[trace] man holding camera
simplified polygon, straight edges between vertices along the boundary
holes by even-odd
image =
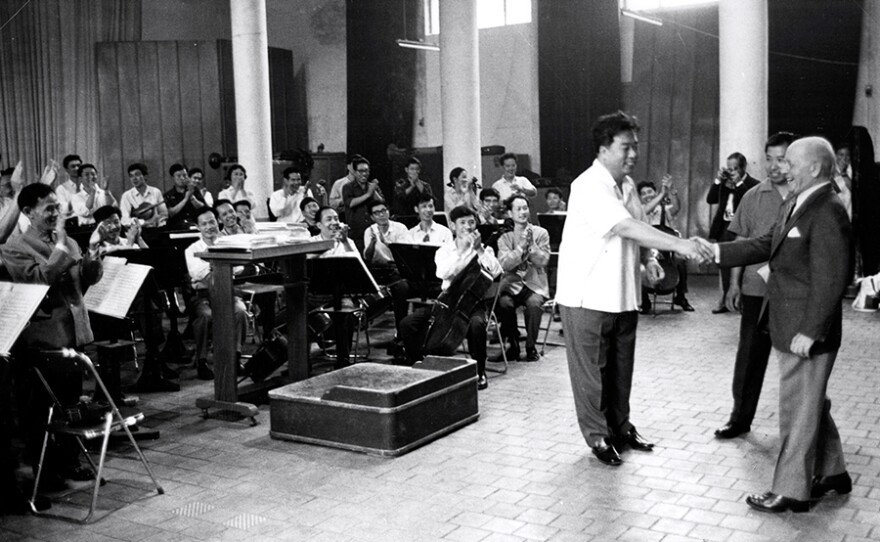
[[[718,205],[709,233],[709,239],[721,242],[734,240],[735,236],[727,230],[743,196],[751,188],[757,185],[758,181],[746,173],[747,158],[737,151],[728,156],[725,168],[721,168],[708,193],[706,199],[707,203]],[[730,312],[726,305],[726,298],[730,283],[730,269],[719,269],[722,290],[719,302],[712,313],[717,314]]]

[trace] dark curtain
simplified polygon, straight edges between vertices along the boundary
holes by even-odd
[[[380,186],[386,197],[391,197],[393,180],[391,166],[386,151],[390,143],[406,149],[412,146],[416,77],[416,55],[425,53],[399,47],[395,41],[400,38],[417,39],[424,36],[421,11],[422,0],[401,0],[385,2],[366,0],[347,0],[347,41],[348,153],[360,153],[371,161],[372,176],[380,180]]]
[[[618,10],[618,0],[553,0],[538,2],[538,46],[539,106],[542,174],[547,177],[575,176],[588,167],[594,157],[590,127],[600,115],[616,111],[621,105],[620,58]]]
[[[87,162],[100,163],[95,58],[95,42],[139,40],[141,36],[141,7],[140,0],[31,0],[0,1],[0,24],[9,23],[0,33],[0,151],[3,155],[3,168],[22,160],[26,179],[31,179],[39,173],[51,158],[60,162],[65,154],[78,153]]]

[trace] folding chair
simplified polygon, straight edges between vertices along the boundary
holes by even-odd
[[[509,361],[506,355],[506,349],[503,336],[501,334],[501,327],[496,315],[495,311],[502,289],[502,281],[500,277],[493,285],[495,291],[490,309],[487,315],[487,333],[493,325],[498,338],[504,367],[500,369],[489,368],[487,364],[486,371],[501,374],[505,374],[509,368]]]
[[[45,352],[51,357],[59,356],[63,360],[73,361],[80,370],[87,371],[103,393],[110,407],[110,412],[106,413],[101,422],[89,424],[76,424],[64,419],[53,419],[55,408],[63,408],[40,369],[34,366],[34,370],[53,403],[49,410],[32,494],[29,503],[34,514],[49,516],[85,524],[91,521],[95,513],[108,446],[111,433],[120,429],[124,431],[159,494],[164,494],[164,489],[160,486],[129,428],[145,418],[141,411],[127,411],[125,415],[121,413],[91,360],[85,355],[72,349],[65,348],[58,352]],[[73,437],[95,474],[95,482],[88,514],[81,520],[64,516],[41,513],[36,509],[35,502],[37,496],[50,434]],[[96,467],[83,441],[101,437],[100,458]]]

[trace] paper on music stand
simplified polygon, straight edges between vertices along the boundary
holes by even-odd
[[[89,311],[117,318],[125,318],[132,303],[141,286],[152,268],[142,264],[129,263],[123,258],[108,256],[103,259],[103,275],[100,281],[89,288],[84,297],[84,304]]]
[[[49,285],[0,282],[0,355],[8,355],[18,337],[49,290]]]

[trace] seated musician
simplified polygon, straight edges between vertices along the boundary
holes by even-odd
[[[479,192],[481,205],[478,216],[479,224],[497,224],[503,222],[503,211],[501,207],[499,192],[493,188],[485,188]]]
[[[302,173],[299,168],[292,166],[284,169],[282,181],[282,188],[272,193],[269,200],[269,208],[276,217],[278,222],[285,222],[296,223],[302,221],[302,213],[300,205],[304,198],[313,196],[312,191],[303,185]]]
[[[224,199],[218,199],[215,204],[214,209],[221,228],[221,235],[227,235],[242,234],[246,233],[239,223],[239,218],[231,201]]]
[[[443,244],[437,251],[435,257],[438,278],[443,280],[442,289],[446,290],[456,276],[476,255],[482,268],[494,277],[499,276],[503,270],[491,247],[483,247],[477,227],[477,214],[472,210],[461,205],[450,211],[449,220],[456,238]],[[478,389],[485,389],[489,386],[485,370],[487,342],[486,326],[487,318],[485,304],[481,304],[470,316],[467,339],[470,356],[477,362],[478,382]],[[400,329],[405,345],[407,361],[412,364],[431,352],[422,351],[430,320],[431,308],[426,307],[407,316],[400,324]]]
[[[15,344],[13,369],[17,396],[29,404],[19,410],[20,425],[26,433],[26,459],[36,470],[50,400],[32,368],[37,365],[45,369],[44,375],[60,403],[66,407],[77,404],[83,391],[81,374],[52,370],[53,365],[40,352],[65,348],[79,348],[94,341],[87,309],[83,301],[83,292],[103,275],[101,261],[81,252],[76,242],[67,235],[59,203],[54,191],[48,184],[36,183],[23,187],[17,197],[18,208],[30,221],[30,226],[22,233],[14,235],[1,248],[3,262],[14,282],[49,285],[48,293]],[[94,479],[94,473],[80,464],[78,447],[73,439],[59,437],[48,447],[41,489],[59,491],[67,488],[66,480],[84,481]]]
[[[567,205],[563,198],[563,193],[559,188],[554,186],[548,189],[545,195],[545,199],[547,206],[547,213],[563,213],[567,212]]]
[[[211,193],[205,185],[203,169],[197,168],[192,168],[188,170],[190,183],[194,186],[196,191],[200,197],[202,201],[204,201],[207,206],[213,207],[214,203],[214,199]]]
[[[185,229],[195,222],[194,216],[197,211],[207,205],[201,192],[188,176],[186,167],[178,162],[169,167],[169,174],[172,178],[174,186],[163,195],[168,209],[168,216],[167,225],[173,229]]]
[[[316,215],[321,206],[319,202],[313,198],[307,197],[300,202],[300,208],[302,215],[302,220],[300,223],[305,225],[312,236],[320,234],[320,231]]]
[[[430,244],[439,246],[447,242],[452,240],[452,234],[449,228],[434,222],[435,206],[433,196],[429,193],[422,193],[418,198],[418,205],[413,208],[419,219],[419,223],[409,230],[408,242],[412,244]]]
[[[207,358],[209,333],[211,332],[212,318],[209,289],[213,279],[211,264],[194,254],[207,251],[207,247],[212,246],[221,234],[219,228],[216,211],[208,207],[201,208],[196,217],[201,238],[185,249],[185,258],[195,296],[189,306],[192,313],[196,348],[195,354],[198,379],[209,380],[214,378],[213,371],[209,368]],[[240,297],[235,296],[233,305],[234,319],[232,327],[235,335],[236,355],[240,358],[243,339],[246,333],[247,326],[245,305]],[[237,274],[244,270],[240,267],[234,267],[232,273]],[[230,208],[232,204],[226,203]]]
[[[331,207],[325,206],[319,208],[316,215],[319,231],[320,232],[309,239],[315,241],[330,240],[334,241],[334,246],[316,257],[321,257],[340,256],[345,255],[350,256],[361,257],[355,245],[348,237],[348,226],[340,222],[338,213]]]
[[[117,207],[110,205],[99,207],[93,214],[94,219],[98,224],[89,241],[89,254],[93,257],[102,257],[111,252],[122,249],[149,248],[142,238],[140,225],[136,220],[128,227],[124,237],[122,233],[121,210]]]
[[[232,202],[247,199],[253,205],[257,204],[253,192],[245,188],[244,184],[247,177],[245,168],[239,164],[234,164],[227,169],[225,180],[230,183],[228,187],[220,191],[218,195],[217,202],[224,199]]]
[[[81,186],[78,192],[72,196],[71,201],[74,215],[78,218],[78,225],[82,226],[97,222],[93,215],[96,210],[104,206],[117,206],[117,201],[111,192],[99,186],[97,170],[93,164],[83,164],[78,168]]]
[[[168,212],[162,192],[157,188],[149,185],[147,181],[148,170],[146,165],[139,163],[133,163],[128,168],[129,179],[133,187],[123,194],[120,201],[120,208],[122,212],[122,221],[126,226],[134,219],[141,220],[144,227],[158,227],[164,225],[168,216]]]
[[[240,227],[244,233],[251,234],[256,233],[256,226],[254,218],[252,216],[252,206],[249,200],[241,200],[234,203],[234,207]]]
[[[658,193],[653,182],[642,182],[637,185],[638,193],[644,209],[647,223],[656,226],[664,222],[662,216],[665,212],[665,225],[670,225],[681,207],[678,195],[672,184],[671,176],[667,175],[661,180],[661,188]],[[684,311],[690,312],[695,310],[686,298],[687,286],[687,267],[686,260],[677,257],[676,264],[679,280],[672,303],[681,306]],[[643,287],[641,313],[648,314],[651,309],[651,302],[647,292]]]
[[[496,311],[499,315],[502,336],[511,344],[506,354],[508,360],[518,360],[520,353],[518,338],[516,307],[525,306],[526,344],[526,361],[531,362],[540,360],[536,346],[542,313],[542,306],[549,296],[549,287],[546,269],[550,258],[550,244],[547,230],[539,226],[530,224],[530,210],[527,198],[521,194],[515,194],[508,199],[506,204],[514,224],[513,231],[502,234],[498,241],[498,259],[505,272],[502,289]]]

